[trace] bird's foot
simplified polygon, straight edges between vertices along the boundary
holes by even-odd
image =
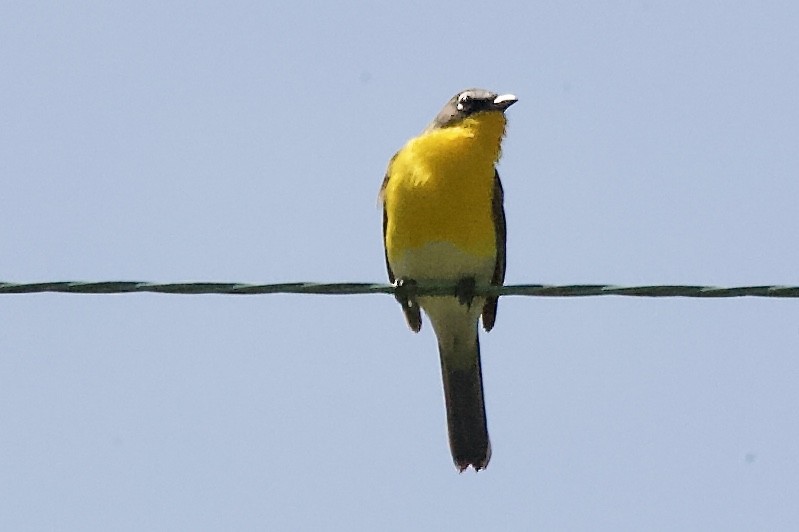
[[[415,280],[404,278],[397,278],[394,284],[395,291],[394,294],[396,299],[401,305],[403,309],[410,308],[416,304],[416,295],[418,284]]]
[[[470,308],[476,292],[476,281],[474,277],[466,277],[459,280],[456,287],[456,295],[460,304],[466,305],[469,309]]]
[[[418,333],[421,328],[421,313],[417,302],[416,295],[418,283],[413,279],[399,278],[395,280],[394,286],[395,290],[394,294],[395,298],[401,305],[409,327],[413,331]]]

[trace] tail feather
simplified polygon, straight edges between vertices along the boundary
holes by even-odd
[[[461,471],[471,466],[477,471],[486,467],[491,457],[483,392],[479,342],[476,336],[474,345],[464,346],[454,345],[451,352],[439,344],[447,417],[450,447],[455,465]],[[474,350],[474,353],[459,353],[458,349]]]

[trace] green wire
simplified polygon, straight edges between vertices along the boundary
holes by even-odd
[[[285,294],[350,295],[381,293],[394,294],[397,290],[393,285],[368,283],[310,283],[306,282],[271,284],[224,283],[208,282],[160,283],[129,281],[113,281],[91,282],[63,281],[59,282],[23,283],[0,282],[0,294],[15,294],[48,292],[82,294],[113,294],[143,292],[170,294],[215,294],[238,295]],[[799,286],[751,286],[729,287],[683,285],[621,286],[611,285],[553,285],[530,284],[526,285],[508,285],[501,287],[477,286],[476,295],[564,297],[609,296],[721,298],[746,296],[784,298],[799,297]],[[425,283],[419,282],[413,289],[414,295],[456,295],[455,284]]]

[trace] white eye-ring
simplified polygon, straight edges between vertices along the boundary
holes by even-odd
[[[472,99],[471,97],[472,96],[467,93],[463,93],[459,95],[458,100],[456,107],[458,111],[463,111],[465,106],[463,105]]]

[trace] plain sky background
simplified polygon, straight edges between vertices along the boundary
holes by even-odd
[[[473,85],[516,94],[500,169],[506,192],[509,283],[711,284],[799,284],[799,2],[453,2],[331,3],[1,2],[0,13],[0,280],[18,282],[61,280],[226,281],[385,281],[377,191],[390,155],[426,125],[453,93]],[[413,336],[390,296],[230,296],[22,294],[0,296],[0,530],[799,530],[799,300],[780,299],[503,298],[494,332],[482,336],[484,378],[494,458],[486,472],[457,474],[449,456],[436,344],[429,327]]]

